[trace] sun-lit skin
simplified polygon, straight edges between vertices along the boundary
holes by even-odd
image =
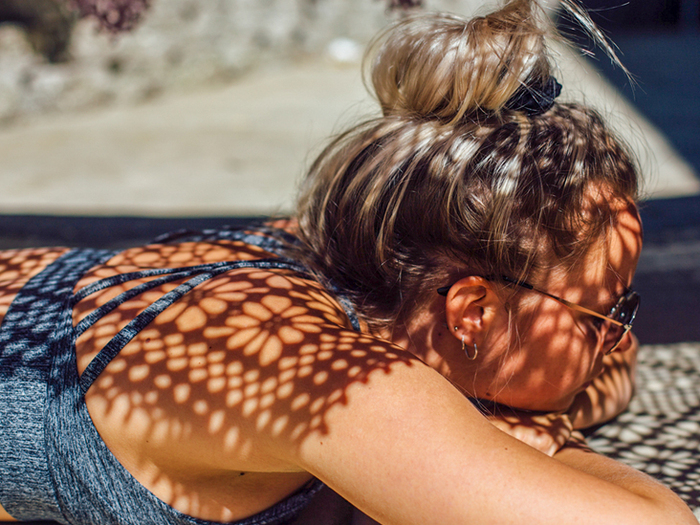
[[[275,458],[276,441],[300,442],[312,432],[326,433],[324,414],[333,405],[346,403],[346,385],[365,381],[372,370],[388,370],[392,363],[409,363],[410,355],[390,352],[392,346],[352,330],[341,306],[319,285],[292,272],[243,269],[224,274],[202,284],[166,310],[132,340],[106,368],[87,392],[86,403],[96,428],[119,461],[148,489],[179,511],[204,519],[231,521],[261,511],[303,486],[313,476],[289,462]],[[273,256],[256,247],[225,241],[217,243],[186,243],[169,246],[157,245],[127,250],[86,274],[75,290],[96,280],[145,268],[187,266],[223,260],[248,260]],[[99,351],[130,319],[180,282],[175,282],[142,294],[105,316],[79,338],[76,349],[78,370],[82,372]],[[66,250],[25,250],[5,253],[0,263],[0,303],[4,315],[15,293],[34,275]],[[103,290],[81,301],[74,309],[74,323],[118,294],[144,281],[138,280]]]
[[[515,320],[509,315],[496,289],[499,284],[479,277],[466,277],[452,286],[446,300],[436,294],[436,299],[423,313],[411,322],[403,333],[397,332],[394,339],[410,349],[469,396],[491,400],[522,409],[548,411],[565,411],[581,391],[603,371],[604,352],[591,316],[574,311],[558,302],[533,292],[521,291],[522,299]],[[602,242],[589,253],[578,272],[568,274],[556,268],[538,282],[539,287],[553,294],[601,313],[608,312],[626,288],[630,287],[641,249],[641,226],[636,209],[631,205],[619,213],[612,228],[607,243]],[[462,337],[470,349],[475,341],[479,349],[479,360],[466,361],[462,347]],[[633,345],[632,335],[628,334],[616,352],[623,352]]]
[[[275,453],[282,442],[303,443],[308,436],[327,434],[326,414],[335,407],[346,405],[352,384],[365,384],[375,372],[388,374],[399,366],[416,366],[412,352],[467,393],[524,408],[566,409],[577,392],[601,371],[602,353],[584,320],[559,303],[534,294],[523,302],[522,342],[517,352],[507,352],[507,315],[490,282],[466,279],[466,292],[476,292],[475,308],[451,308],[442,296],[415,321],[409,342],[397,336],[394,341],[410,352],[374,337],[352,331],[340,304],[318,285],[288,271],[243,270],[233,271],[206,282],[165,311],[121,351],[90,388],[85,399],[94,424],[114,455],[141,483],[169,505],[195,517],[223,521],[239,519],[268,507],[311,480],[311,474]],[[638,221],[633,211],[622,213],[610,241],[609,265],[596,253],[583,275],[549,281],[548,291],[600,311],[607,311],[611,298],[630,283],[641,245]],[[157,245],[127,250],[86,274],[76,288],[105,277],[142,268],[185,266],[222,260],[262,258],[271,255],[256,247],[224,242]],[[81,373],[96,354],[134,315],[179,283],[174,283],[149,291],[109,313],[78,339],[77,364]],[[5,251],[0,259],[0,302],[3,314],[20,286],[66,250]],[[135,281],[93,294],[75,306],[74,323],[125,289],[141,283]],[[476,337],[481,358],[473,363],[464,358],[460,336]],[[444,328],[459,310],[463,315],[459,332]],[[450,293],[462,297],[459,284]],[[596,405],[588,403],[588,413],[596,411]],[[10,517],[0,509],[1,520]]]

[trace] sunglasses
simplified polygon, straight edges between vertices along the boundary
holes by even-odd
[[[639,308],[640,300],[639,294],[632,290],[627,289],[607,315],[604,315],[539,289],[526,282],[502,276],[500,280],[538,293],[555,300],[573,310],[587,314],[603,321],[597,328],[603,336],[603,347],[607,355],[615,351],[619,346],[625,336],[631,329]],[[437,294],[446,296],[451,286],[437,288]],[[490,280],[494,279],[486,277]]]

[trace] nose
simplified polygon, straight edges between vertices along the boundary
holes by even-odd
[[[632,349],[638,347],[638,340],[631,331],[627,332],[614,352],[616,353],[621,352],[625,352]]]

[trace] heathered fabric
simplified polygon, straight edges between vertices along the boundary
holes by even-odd
[[[207,525],[213,522],[190,517],[168,506],[135,480],[111,453],[95,429],[84,402],[84,394],[106,366],[132,338],[160,313],[196,286],[217,275],[238,268],[286,269],[304,273],[304,269],[293,261],[281,257],[249,261],[228,261],[183,268],[146,270],[99,280],[73,294],[76,283],[91,268],[106,261],[117,252],[103,250],[77,249],[68,252],[28,282],[13,301],[0,329],[0,481],[0,504],[18,520],[51,520],[70,525],[144,525]],[[187,280],[145,309],[110,341],[79,377],[77,373],[75,342],[78,336],[114,308],[138,294],[164,283],[183,279]],[[238,525],[281,525],[292,520],[324,485],[315,479],[302,490],[255,516],[234,523]],[[99,290],[149,275],[155,279],[122,293],[87,316],[74,327],[72,323],[72,308],[78,301]],[[282,243],[274,239],[238,231],[205,231],[195,236],[183,233],[162,241],[231,239],[245,241],[275,253],[282,249]],[[357,318],[342,300],[353,325],[358,328]]]

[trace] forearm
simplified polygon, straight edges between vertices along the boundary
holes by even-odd
[[[636,496],[644,498],[661,518],[657,523],[667,523],[676,525],[687,524],[693,524],[697,525],[698,521],[684,502],[670,490],[648,476],[630,467],[595,453],[580,443],[576,443],[563,448],[555,454],[554,458],[569,466],[590,475],[613,484]]]
[[[621,353],[614,353],[604,358],[604,370],[585,391],[581,392],[575,399],[567,413],[572,422],[575,429],[580,429],[606,422],[620,414],[627,406],[633,394],[634,389],[638,343],[637,339],[633,336],[633,344],[629,351]]]

